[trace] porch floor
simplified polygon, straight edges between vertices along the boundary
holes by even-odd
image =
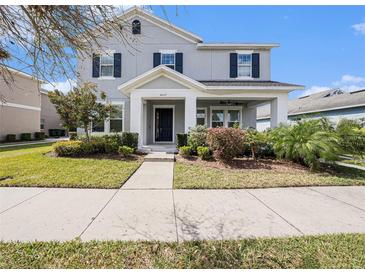
[[[144,145],[138,150],[144,153],[158,152],[162,152],[171,153],[173,154],[178,152],[175,144],[152,144],[148,145]]]

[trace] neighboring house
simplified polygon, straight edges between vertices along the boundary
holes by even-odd
[[[335,89],[331,90],[328,90],[305,96],[299,98],[288,102],[288,121],[296,121],[307,118],[314,118],[327,117],[331,122],[336,123],[343,118],[350,119],[358,119],[365,122],[365,90],[360,90],[347,93],[339,89]],[[257,129],[262,131],[270,127],[270,105],[266,105],[258,108],[257,117]]]
[[[64,130],[64,127],[62,127],[62,123],[54,105],[50,102],[48,95],[48,91],[43,89],[41,89],[41,117],[40,121],[41,125],[40,124],[41,131],[45,132],[45,134],[49,136],[49,130],[52,129],[57,129]]]
[[[0,140],[4,140],[7,134],[16,134],[18,139],[21,133],[32,133],[32,137],[35,132],[40,132],[41,106],[41,95],[39,91],[40,87],[41,81],[28,74],[22,72],[11,68],[8,68],[10,75],[5,78],[11,80],[8,85],[5,80],[4,75],[0,75],[0,94],[3,100],[0,101]]]
[[[123,131],[139,132],[139,147],[157,143],[175,143],[175,134],[186,132],[198,124],[204,124],[210,127],[230,127],[238,123],[240,127],[256,127],[256,107],[265,102],[270,103],[272,111],[271,127],[276,127],[279,123],[287,121],[287,104],[289,92],[298,89],[303,89],[303,86],[271,81],[270,50],[280,45],[271,43],[204,43],[201,37],[173,25],[138,7],[134,7],[124,13],[121,22],[128,22],[123,26],[132,38],[128,44],[116,36],[100,40],[101,47],[96,47],[92,50],[93,58],[80,58],[77,63],[81,82],[90,81],[96,83],[99,89],[107,93],[108,101],[119,107],[119,113],[102,123],[92,125],[92,131],[105,133]]]

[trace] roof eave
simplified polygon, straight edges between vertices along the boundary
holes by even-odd
[[[197,49],[207,50],[212,49],[224,49],[235,50],[256,49],[265,49],[269,50],[273,48],[277,48],[281,45],[277,43],[198,43],[197,45]]]

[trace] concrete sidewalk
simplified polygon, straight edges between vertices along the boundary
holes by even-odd
[[[358,232],[365,233],[365,186],[337,187],[281,188],[242,190],[182,190],[160,189],[132,189],[124,188],[116,190],[58,189],[34,188],[0,188],[0,240],[7,241],[18,240],[22,241],[45,240],[70,240],[80,236],[82,240],[149,240],[176,241],[208,239],[237,239],[249,237],[275,237],[347,232]]]

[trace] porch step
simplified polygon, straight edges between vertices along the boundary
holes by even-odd
[[[162,152],[153,152],[148,154],[144,157],[144,161],[147,162],[174,162],[175,160],[175,155],[170,153]]]
[[[145,145],[147,146],[143,146],[138,150],[144,153],[161,152],[172,153],[176,153],[178,152],[175,145]]]

